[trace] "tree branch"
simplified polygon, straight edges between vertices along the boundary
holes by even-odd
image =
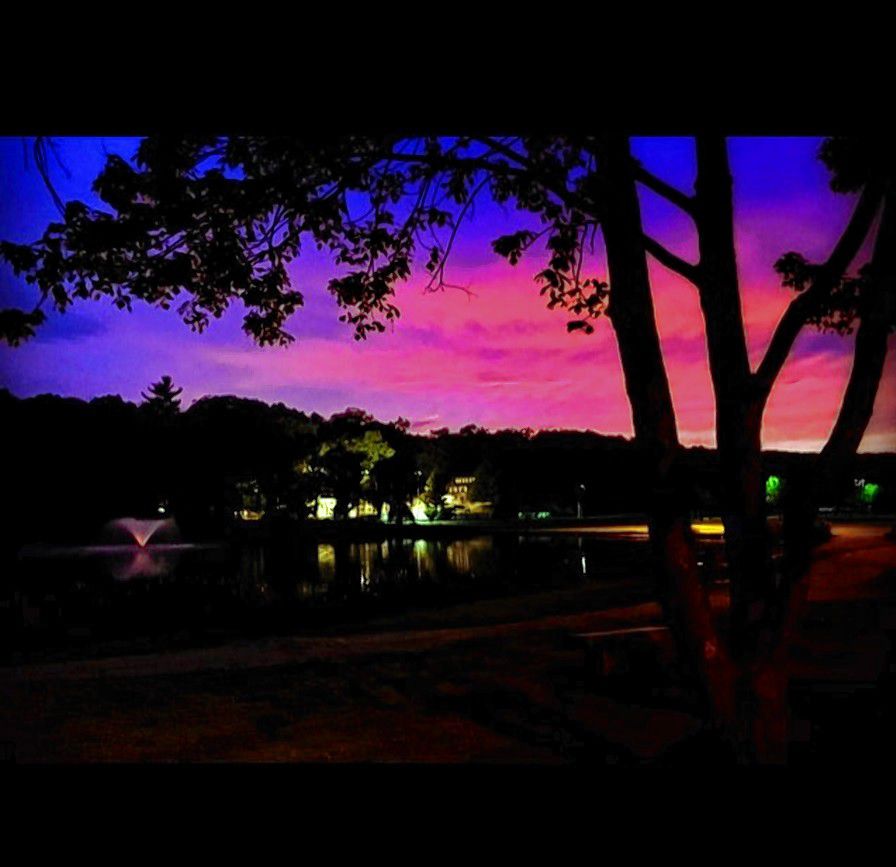
[[[790,637],[796,629],[807,603],[808,582],[807,577],[812,544],[812,528],[822,492],[827,485],[838,486],[855,455],[872,416],[886,358],[888,337],[896,312],[896,210],[888,193],[871,262],[870,278],[863,288],[862,308],[856,337],[852,368],[834,427],[814,466],[810,478],[804,480],[797,499],[785,515],[785,531],[790,540],[786,550],[783,579],[771,626],[777,625],[775,658],[780,661],[788,651]]]
[[[644,233],[643,238],[644,247],[655,259],[668,268],[684,277],[691,282],[696,284],[699,278],[699,267],[682,259],[670,251],[650,236]]]
[[[694,199],[642,167],[638,164],[635,169],[635,179],[646,187],[667,200],[691,216],[695,214],[695,204]]]
[[[575,208],[585,213],[590,213],[590,203],[569,189],[540,174],[533,168],[518,168],[505,163],[497,163],[485,157],[469,157],[414,155],[389,152],[388,158],[396,161],[428,166],[434,169],[467,168],[474,170],[485,170],[497,174],[526,177],[531,174],[544,189],[552,193],[569,208]],[[505,155],[518,161],[525,165],[529,165],[513,150],[496,143],[495,152],[501,155]],[[481,139],[486,144],[490,139]]]
[[[47,158],[47,150],[53,148],[53,144],[51,140],[44,136],[39,136],[35,138],[33,149],[33,154],[36,167],[60,214],[64,215],[65,211],[65,205],[56,189],[50,176],[49,168]],[[55,158],[59,161],[58,154]]]
[[[855,454],[871,419],[887,352],[887,344],[896,305],[896,205],[888,196],[883,209],[883,213],[871,261],[869,281],[863,288],[860,303],[860,323],[856,333],[853,365],[837,418],[829,438],[821,453],[821,468],[824,475],[835,475],[842,465]]]
[[[487,175],[471,192],[454,222],[446,248],[424,291],[434,291],[433,286],[437,289],[451,286],[444,281],[444,271],[459,229],[463,220],[478,194],[487,183],[489,179]]]
[[[477,137],[477,140],[485,144],[494,151],[513,160],[524,167],[530,169],[534,168],[533,164],[523,155],[514,150],[510,147],[490,137]]]
[[[778,324],[770,341],[764,357],[753,377],[761,396],[767,397],[775,380],[780,372],[798,334],[816,305],[830,293],[842,277],[863,244],[876,214],[881,200],[881,190],[874,184],[864,188],[848,224],[827,261],[822,265],[811,286],[791,302]]]

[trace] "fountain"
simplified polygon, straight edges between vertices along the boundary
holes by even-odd
[[[109,521],[103,528],[95,544],[67,546],[40,544],[25,545],[18,554],[22,560],[57,560],[63,562],[83,561],[86,557],[101,562],[105,571],[116,579],[125,581],[143,577],[151,578],[174,574],[183,552],[218,548],[217,544],[185,543],[174,519],[170,517],[151,519],[124,517]]]
[[[179,537],[179,532],[176,524],[172,518],[158,519],[141,519],[130,517],[111,520],[104,528],[103,534],[106,538],[121,536],[121,532],[127,533],[139,547],[145,548],[152,538],[161,532],[160,538],[168,542],[175,540]]]

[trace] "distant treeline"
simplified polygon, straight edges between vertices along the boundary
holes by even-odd
[[[76,541],[94,537],[104,521],[124,515],[172,514],[187,534],[216,534],[232,525],[241,509],[265,516],[263,520],[305,521],[314,517],[318,497],[330,498],[336,518],[349,516],[361,500],[395,520],[411,520],[410,504],[424,502],[432,515],[451,516],[442,499],[455,476],[474,477],[469,499],[492,502],[494,518],[515,518],[521,513],[549,513],[553,517],[574,516],[580,503],[585,515],[639,512],[650,499],[637,443],[624,437],[577,431],[485,430],[471,425],[454,434],[445,429],[415,436],[406,420],[384,423],[356,408],[325,418],[285,406],[229,396],[204,397],[181,412],[177,391],[167,379],[151,388],[140,406],[111,395],[87,401],[46,394],[22,400],[0,389],[0,416],[6,436],[2,457],[3,538],[9,546],[38,540]],[[889,512],[896,510],[896,454],[858,455],[850,483],[825,493],[825,505]],[[686,491],[694,511],[710,514],[719,508],[716,451],[696,447],[684,449],[677,483]],[[784,484],[812,459],[800,453],[767,452],[766,471]],[[864,502],[853,478],[875,484],[873,502]]]

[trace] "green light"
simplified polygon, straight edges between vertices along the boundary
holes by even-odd
[[[767,502],[772,503],[776,502],[781,492],[781,478],[775,475],[772,475],[767,478],[765,487],[766,491],[766,496]]]
[[[860,498],[862,502],[870,505],[875,500],[879,493],[880,487],[878,484],[869,482],[862,487],[860,494]]]

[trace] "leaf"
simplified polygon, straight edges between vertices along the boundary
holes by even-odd
[[[570,334],[575,331],[580,330],[587,334],[593,333],[594,329],[590,323],[582,320],[574,320],[567,323],[567,330]]]

